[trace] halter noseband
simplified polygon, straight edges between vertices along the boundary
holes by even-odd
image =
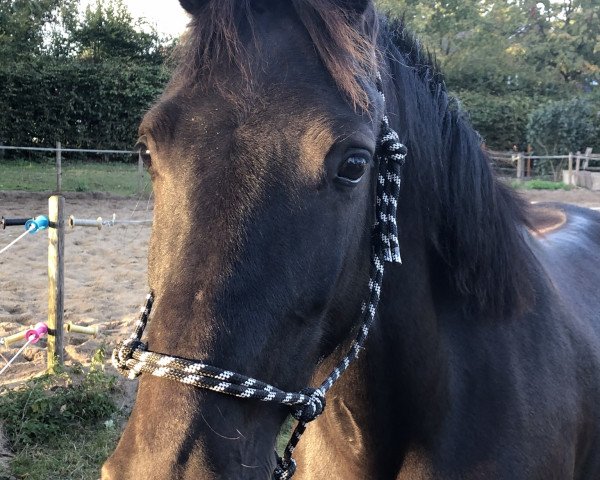
[[[374,320],[380,296],[385,262],[401,263],[396,217],[396,212],[401,181],[400,174],[407,152],[406,147],[400,143],[397,133],[390,127],[388,119],[384,114],[376,154],[379,166],[377,184],[376,219],[373,228],[373,239],[368,298],[362,305],[360,329],[347,354],[318,388],[306,388],[299,392],[286,392],[259,380],[193,360],[150,352],[141,340],[153,303],[153,295],[149,294],[133,333],[128,339],[119,343],[112,354],[112,363],[121,374],[131,379],[145,373],[178,381],[182,383],[242,398],[250,398],[287,405],[298,423],[285,449],[282,457],[278,457],[277,466],[273,474],[273,480],[286,480],[292,477],[296,468],[296,463],[292,456],[293,452],[308,424],[319,416],[325,408],[325,395],[358,356],[366,340],[370,328]],[[380,76],[377,75],[376,87],[385,102]]]

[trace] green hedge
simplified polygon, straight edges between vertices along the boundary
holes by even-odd
[[[165,67],[121,62],[94,63],[75,59],[59,59],[46,58],[38,61],[0,65],[0,141],[6,145],[31,146],[52,146],[59,139],[65,147],[127,149],[135,143],[137,127],[144,112],[162,91],[168,79],[169,74]]]
[[[473,91],[462,91],[454,93],[468,114],[474,127],[478,130],[489,148],[500,150],[507,150],[516,145],[521,149],[525,149],[527,142],[527,125],[530,112],[541,104],[546,102],[546,98],[533,98],[529,96],[514,93],[507,95],[496,95]]]
[[[600,146],[600,96],[582,95],[582,96],[566,100],[553,101],[542,105],[530,113],[529,122],[527,126],[528,140],[538,152],[545,154],[557,154],[569,152],[583,151],[588,147],[592,147],[596,152]]]

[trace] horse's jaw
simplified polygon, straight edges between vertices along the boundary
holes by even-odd
[[[141,381],[135,406],[124,432],[115,451],[102,468],[102,480],[124,480],[137,478],[196,480],[220,480],[231,479],[270,480],[276,463],[274,448],[277,434],[285,416],[285,412],[276,406],[250,400],[245,401],[210,392],[204,392],[169,380],[143,377]]]

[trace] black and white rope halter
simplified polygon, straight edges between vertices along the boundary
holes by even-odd
[[[197,387],[242,398],[250,398],[287,405],[298,423],[273,474],[273,480],[286,480],[292,477],[297,467],[292,455],[308,423],[317,418],[325,408],[325,395],[360,353],[375,317],[380,297],[385,262],[401,263],[396,217],[396,213],[401,181],[400,174],[407,152],[406,147],[400,143],[397,133],[390,127],[388,119],[384,114],[376,154],[379,169],[378,173],[376,207],[368,296],[362,307],[360,329],[347,354],[318,388],[307,388],[299,392],[286,392],[259,380],[193,360],[150,352],[141,340],[153,303],[153,295],[149,294],[133,333],[129,338],[118,345],[112,356],[112,363],[122,375],[132,379],[143,373],[174,380]],[[377,77],[377,88],[385,103],[380,76]]]

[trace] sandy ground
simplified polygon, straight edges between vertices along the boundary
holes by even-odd
[[[129,225],[112,227],[67,229],[65,236],[65,321],[85,326],[98,325],[99,333],[96,337],[65,333],[65,349],[66,361],[88,364],[94,352],[103,345],[109,354],[116,341],[128,334],[146,294],[146,257],[151,226]],[[27,236],[0,257],[0,337],[12,334],[40,321],[46,321],[48,300],[47,257],[47,231]],[[139,201],[98,194],[67,193],[65,214],[81,218],[110,218],[114,212],[118,219],[146,219],[152,216],[151,207],[146,198]],[[29,217],[47,213],[47,195],[27,192],[0,192],[0,214],[6,217]],[[14,384],[44,371],[46,361],[45,340],[25,349],[24,353],[0,378],[0,384]],[[23,232],[22,227],[11,227],[0,231],[0,249]],[[9,348],[0,345],[0,366],[4,365],[20,347],[21,343]]]
[[[66,360],[87,364],[96,350],[103,345],[109,353],[117,341],[129,334],[146,292],[146,254],[151,226],[117,226],[99,230],[92,228],[79,228],[67,230],[65,244],[65,321],[81,325],[99,325],[100,333],[95,337],[72,334],[65,334]],[[47,233],[43,232],[26,237],[0,257],[0,337],[12,334],[46,318],[47,306]],[[151,219],[151,204],[145,199],[139,201],[98,194],[85,194],[69,193],[66,199],[66,214],[95,219],[98,215],[108,219],[115,212],[120,219]],[[0,215],[20,217],[33,216],[47,212],[47,195],[15,192],[0,193]],[[45,341],[28,348],[0,379],[0,384],[15,384],[44,371],[46,354],[44,349]],[[522,193],[531,201],[562,201],[600,209],[600,193],[577,189],[569,191],[534,191]],[[0,231],[0,249],[22,232],[21,228],[13,227]],[[0,347],[0,367],[15,354],[20,344],[10,348]]]

